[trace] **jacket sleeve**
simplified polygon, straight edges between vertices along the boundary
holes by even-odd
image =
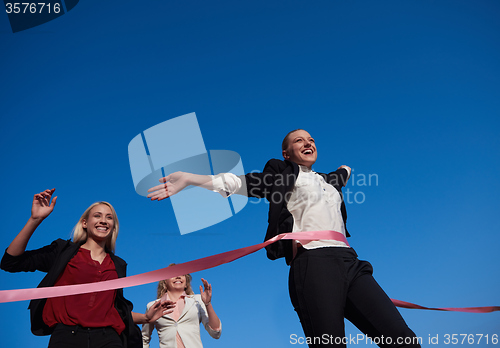
[[[347,169],[343,168],[340,168],[335,171],[328,174],[326,180],[327,182],[338,189],[339,189],[347,185],[347,182],[349,178],[349,173]]]
[[[151,322],[153,323],[147,323],[142,325],[142,331],[141,329],[142,336],[143,348],[149,348],[152,333],[155,327],[155,322]],[[153,301],[149,303],[148,302],[146,312],[153,304],[157,301]]]
[[[26,251],[22,254],[17,256],[12,256],[5,251],[1,261],[0,268],[9,272],[33,272],[37,270],[44,272],[48,272],[56,260],[59,253],[69,242],[59,239],[48,245],[37,250]]]
[[[197,306],[200,320],[204,327],[211,337],[215,339],[219,339],[221,335],[222,324],[219,318],[219,330],[215,330],[211,328],[209,324],[209,320],[205,305],[201,299],[200,295],[195,295],[196,305]]]
[[[266,164],[262,172],[255,172],[249,173],[242,177],[246,184],[247,196],[257,198],[265,198],[269,200],[273,187],[277,182],[276,176],[282,172],[285,165],[283,161],[275,159],[270,159]],[[287,180],[291,178],[281,177],[284,186]]]

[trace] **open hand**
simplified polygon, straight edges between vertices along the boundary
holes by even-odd
[[[159,201],[167,198],[179,192],[191,184],[189,182],[189,177],[190,173],[180,172],[175,172],[159,180],[162,184],[156,186],[149,189],[148,192],[151,192],[146,196],[152,200],[157,200]]]
[[[159,300],[161,301],[157,301],[146,311],[145,315],[148,322],[153,322],[157,320],[164,315],[166,315],[172,313],[176,303],[169,300],[163,301]]]
[[[200,292],[201,298],[205,305],[207,305],[211,302],[212,292],[212,287],[205,279],[201,278],[201,280],[204,286],[204,291],[201,285],[200,286]]]
[[[56,204],[57,196],[52,199],[52,196],[56,188],[50,190],[46,190],[34,195],[31,212],[31,217],[35,220],[42,220],[46,218],[53,210]]]

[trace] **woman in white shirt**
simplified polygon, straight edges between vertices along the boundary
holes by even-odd
[[[407,325],[394,305],[372,276],[373,269],[369,262],[358,260],[356,251],[344,242],[335,240],[325,240],[301,241],[281,240],[267,246],[267,256],[272,260],[283,257],[290,266],[289,287],[291,301],[298,315],[308,343],[310,347],[346,347],[344,324],[345,317],[381,347],[420,347],[419,339]],[[347,216],[345,204],[342,195],[342,189],[347,183],[352,168],[341,166],[336,171],[326,174],[314,172],[311,167],[317,160],[316,142],[306,130],[298,129],[288,133],[282,143],[282,153],[284,160],[270,159],[261,173],[253,172],[240,177],[227,173],[211,176],[204,176],[181,172],[173,173],[159,180],[164,184],[151,188],[149,197],[153,200],[161,200],[173,195],[190,185],[200,186],[217,192],[226,197],[235,193],[257,198],[266,198],[269,202],[269,222],[265,241],[281,233],[292,232],[333,230],[349,237],[346,226]]]
[[[203,347],[200,336],[200,324],[201,322],[209,334],[216,339],[220,338],[221,332],[221,323],[211,304],[212,290],[211,284],[202,278],[204,289],[200,286],[200,295],[195,295],[191,287],[192,276],[188,274],[160,281],[158,284],[157,295],[157,300],[148,303],[147,307],[148,309],[158,301],[170,300],[176,303],[173,313],[164,315],[154,322],[143,325],[142,330],[143,344],[143,348],[149,348],[152,331],[156,328],[159,338],[160,348],[199,348]]]

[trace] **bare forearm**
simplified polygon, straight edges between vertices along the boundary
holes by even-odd
[[[206,304],[207,313],[209,320],[209,326],[214,330],[220,330],[220,320],[215,312],[211,303],[210,302],[207,306]]]
[[[150,318],[147,317],[146,314],[131,312],[132,313],[133,321],[136,324],[143,324],[148,323],[150,322]]]
[[[13,256],[18,256],[24,253],[26,249],[29,240],[36,229],[44,219],[37,219],[30,217],[27,223],[11,243],[7,249],[7,253]]]

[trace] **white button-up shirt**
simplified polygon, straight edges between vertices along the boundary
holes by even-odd
[[[325,182],[322,176],[304,166],[299,166],[299,174],[296,181],[295,186],[288,202],[287,207],[294,219],[293,232],[332,230],[346,235],[345,227],[341,211],[341,207],[342,199],[338,191],[331,185]],[[300,241],[304,248],[311,249],[322,247],[335,246],[348,247],[344,242],[332,240],[318,240],[316,241]]]
[[[299,174],[297,178],[289,200],[287,204],[287,208],[290,212],[294,220],[293,232],[332,230],[346,235],[345,226],[341,211],[341,207],[342,199],[339,192],[331,185],[325,182],[322,176],[304,166],[299,165]],[[243,184],[240,178],[230,173],[224,173],[212,177],[213,190],[219,193],[225,197],[239,191]],[[348,247],[344,242],[332,240],[319,240],[315,241],[300,241],[304,248],[309,249],[324,247]]]

